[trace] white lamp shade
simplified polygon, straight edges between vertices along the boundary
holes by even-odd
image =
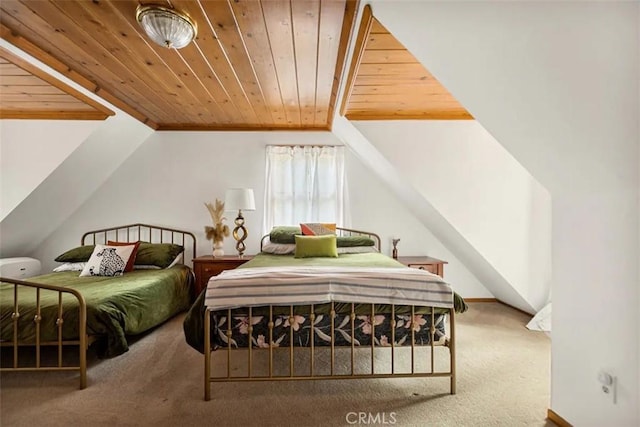
[[[246,210],[248,211],[255,210],[255,203],[254,194],[252,189],[240,188],[235,188],[226,190],[225,197],[225,211],[231,211]]]

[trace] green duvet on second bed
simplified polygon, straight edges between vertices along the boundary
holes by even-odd
[[[160,324],[189,307],[192,282],[192,274],[190,268],[183,266],[176,266],[170,269],[156,270],[135,270],[118,277],[78,277],[79,272],[60,272],[29,278],[30,282],[68,287],[80,291],[84,297],[87,305],[87,334],[98,338],[98,352],[101,357],[112,357],[126,352],[128,348],[126,336],[140,334]],[[18,339],[22,343],[35,343],[36,327],[33,320],[36,313],[36,289],[18,286],[18,312],[20,313]],[[58,337],[56,322],[58,307],[58,292],[42,290],[40,299],[42,319],[40,337],[40,341],[57,341]],[[3,282],[0,286],[0,338],[4,341],[11,341],[13,337],[13,320],[12,322],[14,285]],[[63,295],[63,340],[78,340],[78,314],[76,298],[67,294]]]

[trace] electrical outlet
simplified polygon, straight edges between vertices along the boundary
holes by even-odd
[[[617,377],[613,376],[605,371],[600,371],[598,374],[598,380],[601,385],[602,392],[611,396],[614,404],[616,404],[617,396]]]

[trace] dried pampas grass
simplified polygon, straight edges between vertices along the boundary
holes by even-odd
[[[217,199],[215,201],[215,206],[211,203],[205,203],[205,205],[209,211],[214,225],[213,227],[209,226],[205,226],[205,234],[207,239],[216,242],[222,242],[230,233],[229,227],[222,222],[227,219],[223,216],[224,208],[224,202]]]

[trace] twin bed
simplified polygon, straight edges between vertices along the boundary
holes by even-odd
[[[421,270],[410,269],[379,252],[380,240],[376,234],[337,228],[339,236],[363,236],[373,240],[373,247],[364,251],[348,248],[337,257],[295,257],[291,254],[269,254],[262,252],[236,270],[227,271],[211,279],[207,288],[197,297],[184,320],[184,332],[188,344],[204,354],[204,398],[210,400],[212,382],[226,381],[295,380],[402,377],[445,377],[450,379],[449,392],[455,393],[455,313],[466,310],[465,304],[440,277]],[[54,273],[23,281],[3,279],[0,287],[1,307],[0,340],[13,349],[11,366],[3,366],[1,371],[76,370],[80,371],[80,388],[86,387],[86,350],[94,341],[100,355],[108,358],[127,351],[127,337],[149,330],[189,307],[194,296],[191,270],[183,264],[160,270],[136,270],[114,278],[77,277],[77,272]],[[195,237],[189,232],[139,224],[86,232],[82,245],[112,240],[180,243],[185,248],[184,261],[195,255]],[[40,346],[52,344],[58,348],[58,363],[54,366],[42,366]],[[62,363],[63,345],[79,345],[77,364]],[[33,366],[24,366],[20,359],[21,346],[35,346],[35,360]]]
[[[166,269],[137,269],[118,277],[79,277],[79,271],[64,271],[30,278],[26,281],[2,278],[0,286],[0,342],[4,348],[1,371],[78,371],[80,375],[80,388],[86,388],[86,353],[90,345],[94,346],[100,357],[113,357],[128,351],[127,337],[140,334],[162,323],[178,313],[187,310],[193,298],[193,276],[190,268],[181,263]],[[195,256],[196,242],[192,233],[173,229],[142,224],[133,224],[87,232],[81,239],[81,248],[91,249],[94,244],[105,244],[109,241],[130,242],[144,241],[154,244],[182,246],[182,259],[189,260]],[[58,359],[53,364],[41,357],[42,346],[56,346]],[[69,345],[78,345],[77,357],[69,357],[63,349]],[[35,349],[35,355],[30,350]]]

